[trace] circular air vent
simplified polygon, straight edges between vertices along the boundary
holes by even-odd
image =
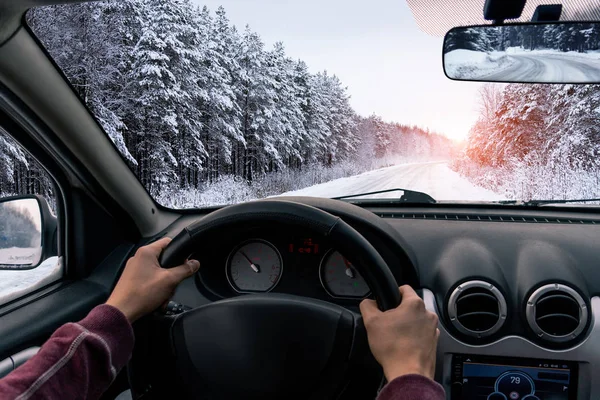
[[[480,338],[492,335],[500,329],[506,320],[507,310],[507,304],[501,292],[493,285],[487,282],[481,281],[468,281],[458,286],[451,294],[448,303],[448,314],[451,322],[458,331],[467,335]]]
[[[588,310],[584,299],[573,289],[567,286],[560,284],[549,284],[539,288],[532,293],[527,303],[526,310],[526,317],[529,325],[538,337],[551,342],[557,343],[561,343],[576,339],[583,332],[588,321]]]

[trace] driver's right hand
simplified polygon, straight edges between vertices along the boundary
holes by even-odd
[[[437,344],[440,332],[438,328],[438,316],[426,309],[423,301],[410,286],[406,285],[399,288],[402,298],[402,302],[397,308],[383,312],[379,310],[375,301],[368,299],[361,301],[360,309],[367,332],[369,345],[373,355],[383,368],[386,379],[390,382],[397,377],[409,374],[418,374],[433,379],[435,371]]]

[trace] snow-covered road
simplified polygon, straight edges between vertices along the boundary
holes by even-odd
[[[562,54],[541,54],[537,53],[532,55],[518,54],[508,56],[514,62],[511,66],[501,71],[479,77],[482,79],[493,81],[512,81],[555,82],[581,82],[600,81],[600,59],[587,58],[574,56],[570,53]]]
[[[335,197],[395,188],[409,189],[423,192],[428,194],[436,200],[478,201],[489,201],[500,200],[501,196],[493,192],[474,185],[450,169],[446,162],[430,162],[399,165],[372,171],[355,176],[339,179],[300,190],[282,194],[286,196],[304,196]],[[392,198],[398,198],[398,192],[369,197]]]

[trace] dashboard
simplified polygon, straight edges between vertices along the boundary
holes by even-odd
[[[440,316],[436,380],[442,384],[450,400],[545,400],[600,399],[600,382],[591,379],[600,367],[600,329],[597,316],[600,309],[600,216],[560,210],[487,209],[459,207],[415,208],[374,206],[367,209],[398,236],[397,243],[392,243],[390,235],[382,238],[381,231],[340,214],[375,246],[392,270],[399,285],[408,284],[419,289],[427,308]],[[229,297],[250,295],[256,292],[286,293],[316,298],[342,305],[356,311],[359,302],[371,292],[352,267],[325,239],[306,232],[283,232],[250,227],[208,244],[196,253],[203,266],[194,280],[185,282],[177,291],[175,299],[191,308]],[[171,228],[175,233],[195,219],[188,215]]]

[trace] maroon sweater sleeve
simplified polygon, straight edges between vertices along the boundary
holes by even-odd
[[[124,315],[117,309],[108,305],[100,305],[92,310],[87,317],[77,323],[69,323],[59,328],[41,348],[39,352],[27,362],[0,381],[0,398],[24,400],[31,399],[98,399],[113,381],[118,373],[128,361],[132,353],[134,338],[132,327]]]
[[[445,392],[441,385],[428,378],[421,375],[413,374],[398,377],[386,385],[380,393],[377,400],[445,400]]]

